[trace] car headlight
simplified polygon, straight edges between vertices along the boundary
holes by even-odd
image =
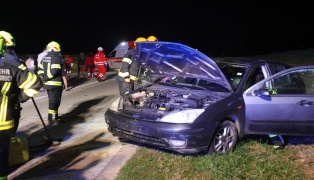
[[[120,97],[115,100],[113,102],[109,107],[109,109],[113,111],[118,112],[119,103],[120,99]]]
[[[177,123],[193,123],[196,118],[202,113],[204,112],[204,109],[192,109],[188,110],[184,110],[172,113],[165,116],[158,121],[162,122]]]

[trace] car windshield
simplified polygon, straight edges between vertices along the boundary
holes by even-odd
[[[203,90],[208,90],[222,92],[229,92],[229,90],[222,86],[216,83],[209,81],[201,79],[194,78],[192,77],[174,76],[167,76],[163,78],[158,82],[160,84],[172,86],[188,88],[192,89]]]
[[[222,72],[225,76],[232,88],[234,92],[236,91],[239,86],[240,83],[244,75],[246,70],[247,70],[247,67],[245,66],[238,65],[234,64],[224,63],[217,63]]]

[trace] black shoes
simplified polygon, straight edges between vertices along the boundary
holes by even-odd
[[[68,122],[64,119],[60,117],[56,118],[58,119],[50,120],[48,118],[48,124],[50,125],[64,123]]]

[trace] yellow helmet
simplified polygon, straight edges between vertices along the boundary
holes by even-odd
[[[60,46],[57,42],[53,41],[51,42],[47,45],[47,50],[49,51],[60,52],[61,51],[61,47]]]
[[[158,41],[158,39],[154,36],[149,36],[147,39],[147,41]]]
[[[5,49],[6,47],[4,38],[0,35],[0,56],[3,56],[5,52]]]
[[[0,31],[0,35],[2,35],[2,36],[5,40],[6,45],[7,47],[14,46],[15,46],[15,41],[12,35],[9,33],[5,31]]]
[[[136,42],[146,42],[148,40],[142,37],[138,37],[134,42],[134,46],[136,46]]]

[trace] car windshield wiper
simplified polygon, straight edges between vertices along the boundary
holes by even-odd
[[[191,87],[203,90],[207,90],[207,88],[197,85],[190,84],[186,83],[176,83],[176,85],[184,86]]]

